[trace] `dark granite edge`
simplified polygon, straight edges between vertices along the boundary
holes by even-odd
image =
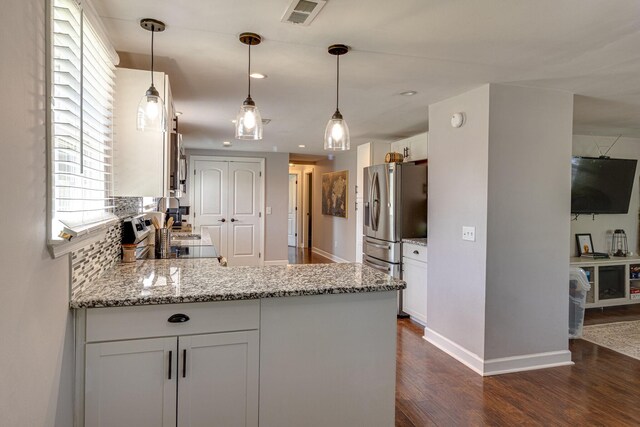
[[[171,304],[182,303],[226,301],[247,300],[285,297],[339,294],[367,293],[374,292],[396,291],[406,288],[406,282],[402,281],[397,281],[396,283],[385,285],[375,285],[356,287],[338,287],[311,289],[276,291],[253,292],[233,294],[202,294],[186,296],[142,297],[123,299],[93,299],[77,301],[70,301],[69,305],[71,309],[116,307]]]

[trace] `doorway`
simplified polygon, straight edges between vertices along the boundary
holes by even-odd
[[[298,246],[297,242],[298,212],[298,175],[295,173],[289,173],[288,186],[288,246],[294,247]]]
[[[203,156],[191,156],[189,169],[193,171],[190,198],[193,209],[193,226],[196,233],[200,234],[204,244],[212,244],[220,255],[226,257],[230,265],[262,265],[264,249],[264,217],[263,213],[264,199],[264,159]]]

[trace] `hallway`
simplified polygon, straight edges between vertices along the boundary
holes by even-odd
[[[288,249],[288,260],[289,264],[316,264],[333,263],[333,261],[329,259],[319,255],[312,252],[310,248],[300,248],[289,246]]]

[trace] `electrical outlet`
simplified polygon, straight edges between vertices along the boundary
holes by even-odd
[[[338,241],[334,241],[334,248],[337,248],[338,246]]]
[[[267,206],[266,209],[266,213],[267,215],[271,215],[272,213],[272,208],[269,206]]]
[[[462,240],[475,242],[475,227],[467,226],[463,226],[462,229]]]

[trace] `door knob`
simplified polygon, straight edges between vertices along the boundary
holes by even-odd
[[[234,222],[239,221],[233,218],[232,217],[230,221],[233,222]]]
[[[223,223],[227,221],[225,220],[227,219],[223,218],[218,220],[219,222],[223,222]]]

